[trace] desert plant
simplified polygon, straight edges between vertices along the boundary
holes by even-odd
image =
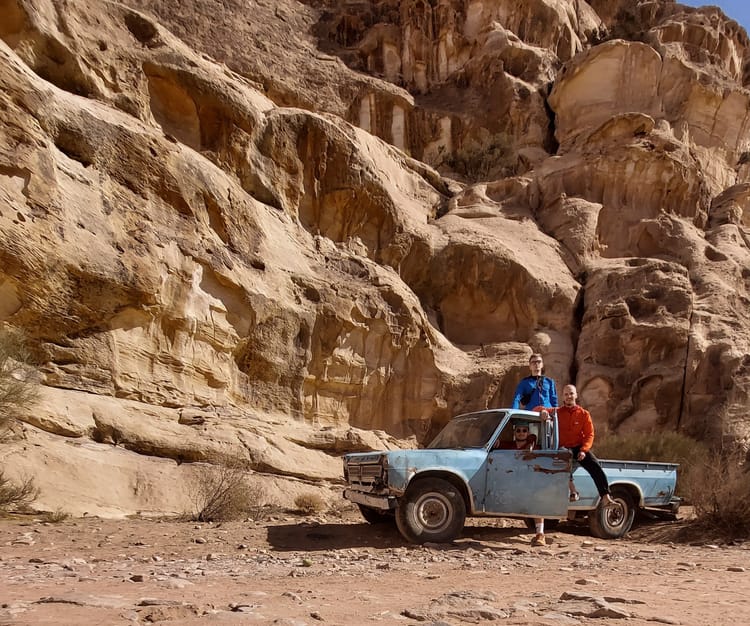
[[[304,493],[297,496],[294,501],[297,510],[304,514],[308,515],[322,512],[326,507],[325,500],[319,495],[315,493]]]
[[[17,481],[13,481],[0,470],[0,510],[5,511],[22,509],[32,503],[38,495],[38,490],[32,478],[23,478]]]
[[[479,139],[470,138],[446,160],[446,164],[456,172],[472,180],[484,180],[493,175],[508,174],[512,172],[516,161],[516,154],[512,138],[506,132],[499,132],[491,136],[487,133]]]
[[[193,521],[222,521],[249,517],[255,519],[259,518],[266,500],[264,488],[257,486],[252,486],[247,483],[247,473],[239,462],[225,458],[221,458],[201,467],[190,481],[189,494],[193,504],[193,509],[188,515]]]
[[[0,331],[0,429],[6,429],[18,410],[31,406],[36,400],[38,396],[38,386],[29,380],[30,364],[32,360],[25,337],[21,331],[3,328]]]
[[[698,525],[729,538],[750,538],[750,468],[745,461],[744,456],[738,452],[703,457],[700,470],[692,473],[686,485]]]
[[[684,497],[689,496],[687,486],[693,473],[702,471],[702,461],[708,454],[708,447],[701,442],[680,433],[672,432],[648,432],[650,433],[610,434],[596,438],[593,450],[598,457],[602,459],[635,460],[676,463],[680,464],[678,471],[677,494]]]
[[[31,406],[38,398],[38,386],[29,379],[31,356],[27,349],[24,335],[19,331],[0,327],[0,444],[8,439],[11,425],[19,410]],[[36,499],[38,491],[32,478],[23,478],[17,481],[10,480],[0,468],[0,510],[8,510],[24,508]]]
[[[64,521],[70,517],[70,514],[66,512],[60,508],[55,509],[57,510],[52,511],[48,511],[44,513],[41,517],[42,521],[46,523],[60,523]]]

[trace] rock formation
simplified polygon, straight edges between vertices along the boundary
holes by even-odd
[[[561,383],[574,380],[600,431],[677,430],[712,442],[748,445],[750,230],[750,44],[744,30],[714,7],[694,9],[669,1],[471,0],[219,2],[0,0],[0,323],[25,330],[37,358],[43,399],[20,417],[24,427],[7,446],[8,472],[33,474],[43,490],[38,505],[99,514],[181,510],[188,495],[178,488],[201,463],[229,455],[272,483],[279,498],[337,481],[342,451],[424,443],[456,412],[506,405],[532,351],[544,352],[549,373]]]

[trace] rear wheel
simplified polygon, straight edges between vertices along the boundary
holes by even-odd
[[[393,514],[388,512],[377,509],[360,504],[357,505],[364,519],[371,524],[381,524],[393,522],[394,518]]]
[[[614,487],[611,494],[614,501],[614,505],[605,506],[600,503],[596,510],[589,513],[589,523],[591,532],[595,537],[606,539],[619,538],[625,535],[633,525],[636,509],[633,498],[626,489]]]
[[[397,527],[404,538],[413,543],[435,542],[440,543],[450,542],[458,536],[463,528],[466,516],[466,507],[462,496],[458,489],[448,481],[438,478],[425,478],[413,483],[399,503],[396,513]]]

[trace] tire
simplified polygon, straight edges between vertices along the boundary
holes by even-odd
[[[545,531],[554,531],[559,524],[560,520],[558,519],[550,519],[544,518]],[[536,531],[535,520],[532,518],[524,518],[524,522],[528,530]]]
[[[396,513],[396,523],[399,531],[407,541],[419,544],[427,542],[444,543],[450,542],[458,536],[463,528],[466,516],[466,508],[464,500],[458,489],[448,481],[438,478],[424,478],[413,483],[399,503]]]
[[[596,537],[604,539],[613,539],[622,537],[631,529],[635,517],[636,509],[633,498],[626,489],[614,487],[611,492],[612,498],[620,505],[607,507],[600,505],[589,516],[589,522],[591,533]]]
[[[381,524],[394,522],[394,514],[360,504],[357,505],[364,520],[371,524]]]

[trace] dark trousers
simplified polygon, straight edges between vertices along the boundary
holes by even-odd
[[[582,461],[578,461],[577,457],[580,451],[580,447],[571,448],[573,459],[578,463],[589,473],[593,480],[600,496],[610,493],[607,479],[598,459],[591,451],[585,452],[586,455]]]

